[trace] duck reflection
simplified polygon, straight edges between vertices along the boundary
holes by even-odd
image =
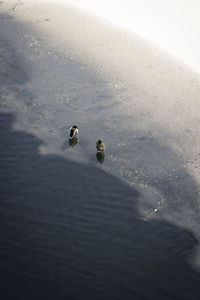
[[[96,157],[99,163],[102,164],[104,161],[105,157],[105,153],[101,151],[99,151],[96,153]]]
[[[78,139],[75,135],[75,137],[69,139],[69,146],[73,147],[78,143]]]

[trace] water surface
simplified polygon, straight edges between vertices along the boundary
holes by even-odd
[[[0,61],[1,65],[0,78],[1,111],[0,116],[0,189],[1,193],[0,208],[0,291],[2,299],[142,299],[199,299],[200,293],[199,281],[200,275],[192,264],[192,258],[198,241],[186,227],[189,222],[191,227],[198,228],[198,223],[194,217],[198,214],[198,196],[196,183],[184,167],[180,158],[170,149],[161,145],[151,134],[141,135],[125,125],[132,120],[124,118],[104,79],[78,61],[74,61],[46,46],[23,24],[6,15],[1,15]],[[106,143],[108,149],[102,165],[96,160],[95,143],[99,133]],[[67,128],[78,121],[80,129],[79,142],[71,148],[67,136]],[[176,223],[187,224],[179,228]]]

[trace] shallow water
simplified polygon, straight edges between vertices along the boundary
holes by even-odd
[[[151,135],[142,135],[126,125],[132,122],[129,117],[122,114],[104,80],[81,65],[80,61],[73,61],[49,48],[50,54],[40,41],[22,24],[18,24],[10,17],[1,15],[2,36],[0,42],[0,51],[3,67],[0,76],[1,107],[0,120],[0,188],[1,192],[0,211],[0,293],[2,299],[142,299],[199,299],[200,293],[199,281],[200,276],[192,264],[192,258],[198,241],[187,228],[198,228],[198,198],[197,187],[193,179],[183,167],[181,159],[168,148],[164,147]],[[70,147],[67,135],[67,128],[78,121],[80,128],[79,141],[74,147]],[[102,165],[96,158],[95,143],[100,133],[106,143],[107,149]],[[30,40],[36,44],[33,48],[29,46]],[[14,27],[20,35],[15,38]],[[19,49],[23,49],[24,56],[20,55]]]
[[[1,178],[0,227],[1,245],[0,249],[1,281],[1,291],[2,299],[31,298],[66,299],[134,299],[198,299],[200,291],[199,282],[200,276],[192,267],[189,261],[197,241],[190,233],[161,221],[143,221],[139,216],[137,205],[141,196],[139,192],[98,168],[80,163],[75,163],[57,156],[52,155],[42,156],[38,154],[39,140],[32,135],[22,132],[11,130],[13,119],[12,115],[0,113],[1,159]]]

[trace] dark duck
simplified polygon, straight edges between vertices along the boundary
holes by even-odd
[[[100,139],[99,138],[96,144],[96,148],[98,152],[104,152],[106,147],[105,146],[104,142]]]
[[[73,125],[69,130],[69,138],[72,139],[77,136],[78,132],[78,127],[75,125]]]

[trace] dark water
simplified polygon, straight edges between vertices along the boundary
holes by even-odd
[[[16,117],[14,113],[2,111],[0,115],[0,252],[0,295],[1,299],[125,299],[170,299],[180,299],[191,300],[200,298],[200,275],[193,267],[190,261],[198,243],[192,234],[164,221],[154,220],[143,221],[138,208],[143,200],[142,194],[119,179],[107,173],[93,164],[76,163],[57,155],[40,155],[39,151],[42,141],[31,134],[13,129]],[[27,83],[30,79],[30,73],[26,69],[22,58],[16,55],[15,47],[10,47],[4,38],[0,40],[1,59],[0,86],[1,106],[5,107],[4,99],[9,99],[10,90],[13,94],[19,86]],[[176,183],[169,185],[164,177],[160,189],[164,190],[165,195],[170,195],[169,200],[181,193],[187,198],[191,196],[190,204],[196,203],[196,198],[192,197],[192,183],[187,176],[191,191],[183,184],[176,187]],[[13,101],[33,100],[25,88],[18,98],[14,97]],[[109,164],[109,155],[102,164]],[[74,145],[70,151],[76,151],[78,145]],[[30,123],[36,117],[32,115],[29,119]],[[175,210],[180,206],[180,202],[176,202]],[[137,144],[130,150],[135,151]],[[18,107],[14,102],[12,108]],[[64,140],[64,144],[68,145],[68,141]],[[95,152],[92,157],[96,161]],[[116,161],[116,169],[120,165]],[[80,148],[85,145],[80,143]]]
[[[82,164],[77,164],[56,156],[47,156],[43,157],[38,154],[39,140],[33,136],[23,132],[11,130],[13,115],[0,113],[0,130],[1,146],[0,150],[1,164],[0,186],[1,190],[0,215],[0,262],[1,278],[0,282],[2,299],[144,299],[198,299],[200,294],[200,275],[190,266],[189,259],[197,242],[191,234],[163,222],[155,221],[144,222],[138,217],[137,204],[139,193],[110,175],[97,168]]]

